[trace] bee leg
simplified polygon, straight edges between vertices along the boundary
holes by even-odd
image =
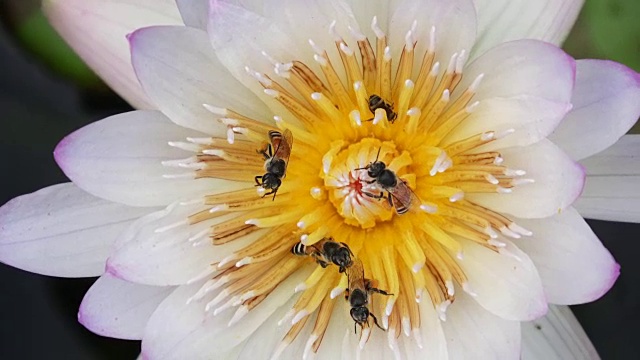
[[[272,191],[273,195],[272,201],[274,201],[277,193],[277,189],[275,189]]]
[[[261,180],[263,176],[255,176],[254,181],[255,179],[256,185],[257,186],[262,186],[262,184],[259,180],[260,178]]]
[[[262,198],[266,197],[268,195],[275,194],[275,190],[271,190],[271,191],[264,194],[263,194]],[[275,198],[275,195],[274,196]]]
[[[363,191],[362,192],[363,194],[369,197],[374,198],[379,200],[383,198],[385,196],[381,193],[376,195],[376,194],[371,193]]]
[[[375,292],[386,296],[390,296],[394,294],[390,293],[386,292],[388,291],[378,289],[373,287],[369,289],[371,292]]]
[[[373,318],[375,325],[379,328],[384,331],[386,331],[386,329],[382,328],[379,324],[377,320],[377,319],[373,313],[368,314]]]

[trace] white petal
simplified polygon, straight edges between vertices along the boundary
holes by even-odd
[[[164,26],[139,29],[130,36],[133,66],[143,88],[156,107],[177,124],[216,136],[225,136],[227,128],[215,120],[216,115],[205,109],[204,104],[233,110],[243,115],[258,119],[267,119],[271,117],[267,107],[249,90],[228,73],[218,60],[205,32],[194,28],[173,26]]]
[[[521,0],[474,0],[478,15],[478,41],[474,49],[473,55],[479,55],[488,49],[500,43],[525,38],[537,39],[559,45],[564,41],[574,23],[583,4],[584,0],[543,0],[539,1]]]
[[[529,255],[539,272],[547,298],[550,303],[573,305],[593,301],[599,298],[612,287],[620,272],[620,267],[580,215],[573,208],[569,207],[557,215],[545,219],[517,220],[518,224],[533,232],[533,236],[514,240],[518,247]]]
[[[406,34],[412,27],[413,22],[417,21],[414,36],[417,41],[415,54],[423,54],[429,45],[430,33],[435,26],[436,61],[440,62],[441,69],[445,69],[452,55],[463,50],[468,53],[473,45],[476,38],[477,27],[475,10],[471,0],[404,0],[395,7],[389,23],[389,43],[394,59],[399,59],[405,40]],[[416,72],[420,67],[420,61],[414,61],[414,68]]]
[[[616,144],[602,152],[581,161],[587,172],[587,177],[584,191],[581,197],[576,201],[575,206],[582,216],[594,219],[630,222],[640,222],[640,171],[640,135],[625,135]]]
[[[205,313],[205,305],[217,295],[216,290],[199,300],[195,300],[187,304],[187,299],[194,295],[200,285],[181,286],[165,300],[154,313],[149,321],[143,338],[142,349],[145,357],[155,359],[197,359],[206,358],[212,354],[224,353],[230,351],[246,339],[273,314],[280,310],[283,315],[291,308],[294,292],[294,287],[310,273],[309,267],[291,275],[276,288],[260,305],[256,307],[237,323],[229,327],[228,323],[235,311],[231,309],[214,316],[211,312]]]
[[[207,23],[208,19],[208,0],[175,0],[181,16],[183,20],[185,25],[201,29],[206,30]]]
[[[99,335],[121,339],[136,340],[142,339],[144,329],[149,318],[161,302],[173,291],[173,287],[155,287],[131,283],[118,279],[107,273],[96,281],[85,295],[79,309],[78,321],[91,331]]]
[[[216,263],[236,250],[254,241],[265,231],[257,231],[243,238],[235,240],[227,244],[214,246],[205,234],[195,239],[204,230],[213,225],[237,216],[236,214],[224,216],[192,225],[187,224],[187,217],[200,211],[205,211],[209,208],[202,205],[190,205],[172,204],[164,210],[153,213],[138,220],[118,239],[115,250],[107,262],[107,270],[120,278],[133,282],[159,286],[186,284],[208,270],[212,273],[217,270]]]
[[[547,140],[543,140],[535,144],[524,147],[515,147],[501,150],[501,155],[504,159],[504,165],[513,169],[521,169],[526,171],[526,177],[535,180],[533,184],[522,184],[514,187],[511,193],[504,194],[494,193],[464,194],[468,199],[484,206],[500,212],[505,212],[521,218],[544,218],[560,211],[571,205],[580,194],[583,188],[585,175],[583,167],[572,160],[554,144]]]
[[[188,157],[191,153],[168,146],[169,141],[183,140],[188,136],[198,137],[204,134],[175,125],[159,112],[151,111],[136,111],[113,116],[91,124],[69,135],[60,142],[55,150],[54,155],[58,164],[69,178],[82,189],[96,196],[133,206],[148,206],[165,205],[179,199],[199,196],[210,190],[224,191],[226,187],[238,186],[238,183],[216,179],[167,179],[162,176],[166,174],[180,174],[189,172],[182,169],[162,166],[162,161]]]
[[[312,63],[300,55],[306,54],[310,60],[313,53],[309,51],[302,51],[295,44],[291,37],[285,33],[276,21],[225,1],[210,0],[209,21],[207,30],[212,44],[218,58],[233,76],[262,99],[273,112],[279,115],[290,114],[287,110],[275,100],[264,94],[264,87],[245,70],[246,66],[252,71],[268,75],[276,80],[277,76],[273,70],[274,66],[262,53],[263,51],[280,62],[286,63],[296,59]]]
[[[471,290],[477,295],[474,299],[483,307],[489,311],[505,319],[522,321],[535,319],[544,315],[547,310],[547,303],[540,278],[534,264],[527,255],[506,239],[499,239],[507,245],[500,249],[499,253],[469,241],[462,241],[464,255],[464,260],[459,262],[468,277]]]
[[[174,0],[43,0],[43,7],[52,25],[83,59],[111,88],[137,108],[153,108],[152,103],[147,99],[138,82],[131,66],[129,48],[126,36],[137,28],[154,25],[178,25],[182,23]]]
[[[576,84],[572,98],[573,108],[549,138],[558,145],[574,159],[579,160],[600,152],[612,145],[634,125],[640,116],[640,74],[620,64],[611,61],[597,60],[577,60]]]
[[[347,3],[341,0],[265,0],[264,8],[266,16],[291,37],[291,41],[296,42],[288,45],[290,51],[295,51],[296,60],[302,60],[316,72],[320,74],[320,68],[316,66],[315,62],[312,57],[313,51],[308,41],[312,39],[316,45],[328,51],[331,63],[337,63],[341,61],[336,52],[335,40],[330,31],[330,25],[335,21],[335,31],[351,46],[357,48],[357,44],[353,40],[348,27],[359,30],[360,26],[355,19],[351,9]],[[281,61],[288,61],[294,59],[277,59]],[[275,53],[270,55],[279,56],[280,54]]]
[[[464,77],[454,94],[456,96],[468,88],[479,75],[485,74],[472,101],[480,101],[479,105],[464,123],[451,133],[447,141],[455,141],[488,131],[502,132],[511,128],[516,132],[489,145],[493,149],[511,146],[525,146],[536,142],[548,136],[557,126],[571,107],[570,101],[574,82],[575,66],[574,60],[561,50],[553,45],[533,40],[521,40],[500,45],[487,52],[464,69]]]
[[[90,195],[70,183],[48,187],[31,194],[20,196],[8,202],[0,208],[0,259],[3,263],[32,272],[53,276],[68,277],[80,277],[97,276],[104,271],[105,262],[111,250],[117,235],[137,218],[155,210],[155,208],[135,208],[103,200]]]
[[[371,29],[371,24],[374,16],[377,18],[378,24],[383,31],[388,35],[389,33],[389,21],[391,16],[395,11],[393,10],[401,0],[370,0],[366,1],[356,0],[346,0],[346,3],[350,6],[359,25],[360,29],[369,39],[373,40],[375,35]]]
[[[559,306],[551,305],[546,316],[535,321],[522,323],[522,360],[529,360],[543,359],[547,360],[600,360],[597,352],[579,323],[571,311],[568,306]]]
[[[520,322],[503,319],[483,309],[465,294],[456,295],[456,300],[449,308],[447,312],[447,321],[443,322],[442,326],[445,332],[449,353],[449,359],[455,360],[480,359],[519,359],[521,339],[520,334]]]

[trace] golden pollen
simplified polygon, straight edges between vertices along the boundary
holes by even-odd
[[[213,222],[198,237],[219,246],[235,245],[235,251],[203,274],[210,278],[194,298],[200,298],[214,289],[223,289],[206,306],[216,314],[236,307],[231,326],[277,290],[279,285],[301,270],[307,278],[296,287],[299,296],[281,323],[291,327],[273,356],[283,350],[309,325],[312,330],[304,352],[317,352],[335,309],[348,309],[350,304],[339,296],[348,286],[346,277],[334,264],[322,268],[313,256],[295,256],[290,249],[300,241],[307,247],[329,237],[347,245],[363,265],[365,276],[392,296],[370,294],[369,311],[381,320],[382,326],[397,335],[403,332],[420,340],[420,302],[427,298],[443,320],[447,308],[454,300],[457,287],[474,295],[459,263],[465,243],[472,242],[497,252],[505,252],[505,244],[496,240],[498,232],[513,238],[532,234],[507,218],[473,202],[469,193],[508,193],[515,186],[533,181],[520,178],[525,172],[505,167],[500,154],[487,145],[511,132],[498,134],[490,129],[458,141],[449,136],[477,108],[473,98],[483,77],[478,75],[467,88],[460,88],[467,53],[462,49],[443,64],[437,61],[434,30],[428,39],[414,39],[409,31],[399,59],[392,59],[386,36],[374,22],[375,44],[356,33],[353,48],[334,32],[336,50],[323,50],[311,41],[315,63],[307,64],[292,58],[281,64],[274,59],[275,77],[246,69],[264,87],[264,91],[287,110],[271,124],[246,117],[230,109],[206,106],[228,128],[227,139],[194,139],[175,145],[195,152],[195,156],[177,163],[194,169],[195,178],[217,178],[247,182],[264,173],[264,159],[257,151],[264,148],[270,130],[291,131],[294,140],[285,176],[274,200],[262,187],[246,186],[233,191],[205,196],[206,209],[188,216],[189,223]],[[399,199],[369,176],[366,167],[377,160],[383,162],[407,188],[412,200],[403,214],[390,203]],[[361,342],[365,343],[374,327],[364,326]],[[425,53],[415,54],[417,42],[427,43]]]

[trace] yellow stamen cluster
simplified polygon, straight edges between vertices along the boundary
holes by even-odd
[[[427,51],[421,58],[414,52],[416,41],[407,41],[392,80],[392,61],[386,37],[378,32],[375,49],[364,35],[356,38],[360,59],[342,38],[336,41],[336,52],[347,76],[341,77],[327,52],[313,44],[317,71],[299,61],[273,64],[282,81],[246,69],[264,88],[264,92],[288,110],[290,118],[275,117],[275,126],[243,116],[231,110],[208,107],[229,130],[227,139],[191,139],[187,147],[198,154],[187,162],[194,168],[196,178],[209,177],[251,182],[255,176],[264,174],[263,159],[256,151],[264,146],[269,129],[289,129],[294,135],[286,176],[275,198],[261,197],[265,189],[252,187],[206,197],[205,202],[212,209],[189,216],[190,224],[226,216],[206,232],[215,246],[253,236],[254,240],[217,264],[218,273],[202,287],[201,293],[222,287],[223,291],[206,306],[217,313],[238,305],[233,324],[266,298],[281,282],[305,264],[314,264],[314,259],[291,255],[290,248],[299,241],[309,246],[328,236],[347,244],[364,265],[366,277],[393,295],[375,300],[370,308],[394,334],[416,334],[420,327],[420,302],[425,291],[443,319],[447,305],[454,301],[456,285],[472,293],[457,258],[463,257],[460,241],[472,241],[495,251],[505,245],[495,240],[497,231],[515,238],[529,233],[504,216],[465,199],[466,193],[507,193],[516,183],[514,179],[525,172],[505,168],[498,152],[482,150],[483,146],[504,135],[488,131],[463,139],[450,139],[452,132],[466,120],[477,104],[472,101],[482,76],[477,77],[467,89],[455,89],[463,77],[464,51],[453,55],[448,65],[435,62],[436,57],[433,31]],[[335,298],[347,287],[346,277],[333,265],[323,269],[318,265],[305,282],[296,288],[301,294],[282,323],[289,322],[291,327],[282,342],[286,345],[294,340],[316,312],[307,351],[317,352],[335,307],[349,304]],[[386,193],[363,169],[377,157],[410,187],[419,201],[406,214],[398,215],[385,199],[378,200],[365,193]],[[397,118],[392,123],[384,109],[369,109],[369,96],[376,94],[392,106]]]

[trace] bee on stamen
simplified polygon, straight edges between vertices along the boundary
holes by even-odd
[[[394,103],[388,103],[379,96],[374,94],[369,97],[368,103],[369,109],[374,116],[377,109],[382,109],[385,111],[387,118],[390,123],[394,123],[397,118],[397,113],[393,110]],[[367,120],[368,121],[372,121],[374,118]]]
[[[341,242],[337,242],[331,237],[326,237],[312,245],[306,246],[300,242],[296,243],[292,248],[291,251],[294,255],[303,256],[310,256],[314,258],[319,265],[325,268],[331,264],[336,264],[339,268],[339,272],[342,273],[353,264],[352,256],[354,256],[348,245]]]
[[[367,170],[367,175],[373,180],[361,180],[368,184],[376,184],[381,190],[378,194],[362,191],[363,194],[372,198],[381,199],[386,197],[389,205],[395,208],[396,214],[401,215],[409,211],[410,209],[419,207],[420,201],[404,180],[399,178],[392,170],[388,169],[384,162],[378,160],[381,148],[378,151],[375,161],[362,168],[358,168],[354,170]]]
[[[383,330],[386,330],[380,326],[375,316],[368,308],[370,294],[377,293],[388,296],[393,295],[383,290],[378,289],[374,287],[372,280],[366,279],[364,275],[364,268],[361,260],[356,258],[351,267],[347,268],[346,272],[348,280],[348,288],[346,289],[345,298],[349,302],[351,307],[350,314],[354,322],[354,330],[357,334],[357,329],[356,325],[360,325],[363,329],[365,323],[369,326],[368,318],[372,317],[376,326]]]
[[[278,131],[272,130],[268,133],[270,142],[264,148],[257,151],[260,155],[261,153],[265,159],[264,168],[266,172],[264,175],[255,177],[256,186],[261,186],[265,189],[270,191],[265,193],[262,197],[273,194],[273,201],[281,184],[286,174],[286,170],[291,152],[293,137],[291,131],[287,129],[282,134]]]

